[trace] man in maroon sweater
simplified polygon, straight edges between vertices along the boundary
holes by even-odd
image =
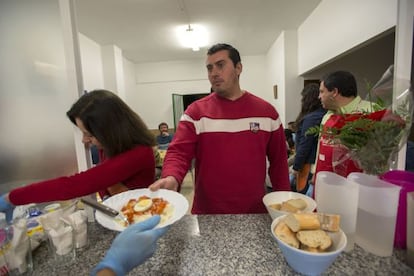
[[[162,178],[150,186],[153,191],[162,188],[178,190],[190,166],[191,161],[195,158],[195,192],[192,213],[197,214],[217,214],[262,213],[267,211],[261,200],[265,193],[266,157],[270,164],[268,172],[272,182],[273,190],[290,190],[284,129],[277,112],[271,104],[240,88],[239,79],[242,70],[242,66],[239,53],[234,47],[226,44],[216,44],[208,50],[206,65],[211,86],[214,93],[191,104],[186,110],[180,121],[173,141],[170,145],[163,163]]]

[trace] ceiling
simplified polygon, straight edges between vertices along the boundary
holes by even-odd
[[[220,42],[229,43],[236,47],[242,55],[261,55],[266,53],[283,30],[296,30],[300,25],[321,1],[317,0],[76,0],[77,27],[80,32],[101,45],[107,45],[114,44],[120,48],[126,58],[135,63],[167,61],[205,58],[206,47],[197,52],[181,47],[175,36],[174,28],[179,25],[194,24],[203,24],[210,32],[210,45]]]

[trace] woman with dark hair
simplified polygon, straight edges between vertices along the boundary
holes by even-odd
[[[316,155],[318,139],[315,135],[306,135],[305,133],[309,128],[320,125],[322,118],[326,112],[326,110],[322,108],[322,105],[319,99],[319,85],[312,83],[304,87],[301,93],[302,97],[301,104],[302,102],[301,110],[296,120],[297,131],[296,134],[296,153],[293,165],[292,173],[295,177],[295,181],[294,190],[305,194],[309,187],[309,182],[312,178],[312,173]]]
[[[138,115],[114,93],[104,90],[96,90],[83,95],[75,102],[67,113],[68,118],[79,128],[83,135],[82,142],[88,146],[94,145],[98,148],[100,164],[85,171],[69,176],[65,176],[35,183],[15,189],[0,198],[0,211],[10,215],[14,205],[21,205],[31,203],[38,203],[59,200],[66,200],[90,194],[98,191],[102,198],[130,189],[145,188],[154,181],[155,173],[155,162],[153,148],[155,140],[153,135]]]

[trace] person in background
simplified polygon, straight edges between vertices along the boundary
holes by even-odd
[[[150,257],[154,254],[158,239],[166,233],[169,227],[157,228],[153,228],[160,222],[160,216],[156,215],[144,221],[130,226],[129,226],[115,238],[105,256],[94,268],[91,272],[91,275],[106,276],[126,275],[130,271],[147,260]]]
[[[156,138],[158,146],[158,149],[162,150],[166,150],[171,142],[173,138],[173,135],[170,134],[168,130],[168,124],[164,122],[163,122],[159,124],[158,128],[160,132],[160,133]]]
[[[321,124],[324,129],[334,126],[336,122],[332,114],[346,114],[364,112],[373,112],[375,104],[365,100],[362,100],[360,96],[358,96],[357,86],[355,78],[350,72],[344,71],[335,71],[324,76],[321,81],[320,88],[319,97],[323,107],[328,110],[322,119]],[[316,162],[316,168],[315,175],[316,179],[318,171],[329,171],[334,172],[333,163],[334,146],[333,141],[325,135],[322,135],[319,141]],[[350,158],[341,165],[345,168],[343,173],[345,176],[352,172],[356,172],[361,171]],[[316,180],[315,178],[314,184],[316,184]]]
[[[146,188],[154,181],[155,173],[155,160],[152,146],[155,146],[155,140],[153,135],[139,116],[114,93],[104,90],[95,90],[82,96],[75,102],[67,113],[69,119],[83,133],[82,142],[86,145],[95,145],[99,151],[99,164],[85,171],[69,176],[64,176],[31,184],[23,187],[17,188],[0,197],[0,212],[6,212],[6,217],[10,221],[15,205],[20,205],[70,199],[98,192],[103,199],[114,194],[125,191],[129,189]]]
[[[312,83],[304,87],[301,93],[302,97],[301,104],[301,110],[296,120],[297,132],[296,153],[294,158],[292,170],[291,172],[294,178],[293,186],[293,190],[304,194],[308,194],[312,194],[313,189],[310,183],[315,170],[314,166],[318,142],[318,137],[313,135],[306,135],[307,130],[312,127],[318,127],[320,124],[323,116],[325,115],[326,111],[322,106],[321,102],[319,99],[319,85]],[[308,193],[307,192],[309,187],[311,188]],[[306,178],[306,182],[302,181]]]
[[[162,178],[150,186],[151,190],[165,189],[178,190],[190,166],[191,160],[195,158],[195,187],[192,214],[225,214],[248,213],[263,213],[267,212],[261,198],[265,195],[266,156],[269,160],[269,173],[274,191],[290,190],[288,173],[286,145],[283,126],[275,108],[270,104],[247,91],[241,89],[239,81],[242,70],[242,65],[239,53],[235,48],[227,44],[217,44],[208,49],[206,65],[209,80],[214,92],[188,106],[180,121],[173,140],[168,149],[163,165]]]
[[[159,179],[161,177],[161,173],[163,164],[163,160],[161,156],[160,152],[157,147],[154,147],[153,150],[154,150],[155,164],[155,180]]]
[[[286,141],[286,145],[288,158],[292,156],[295,152],[295,144],[293,136],[293,132],[290,129],[286,128],[288,129],[284,129],[284,132]]]
[[[99,162],[99,148],[98,150],[97,146],[93,145],[91,146],[90,147],[90,151],[92,160],[92,164],[95,165],[97,165]]]
[[[407,140],[406,158],[405,169],[406,171],[410,171],[414,172],[414,141]]]
[[[289,122],[288,123],[288,128],[292,133],[292,138],[294,143],[296,144],[296,137],[297,129],[297,125],[295,121],[291,121]]]

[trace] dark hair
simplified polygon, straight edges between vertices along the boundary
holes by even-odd
[[[232,61],[234,66],[236,66],[241,60],[240,55],[237,49],[230,45],[228,44],[221,43],[211,46],[208,50],[207,55],[211,55],[223,50],[227,50],[228,52],[229,57]]]
[[[329,90],[327,91],[331,91],[335,88],[339,89],[338,90],[339,94],[345,97],[356,97],[357,95],[357,86],[355,78],[350,72],[344,71],[336,71],[331,73],[330,73],[323,77],[322,80],[324,82],[324,86]]]
[[[168,129],[168,124],[164,122],[162,122],[158,125],[158,129],[160,130],[162,126],[167,126]]]
[[[138,145],[155,146],[155,139],[153,135],[139,116],[125,103],[115,94],[106,90],[94,90],[82,96],[75,102],[67,113],[68,118],[76,125],[75,119],[79,117],[87,131],[97,139],[102,145],[104,152],[108,157],[112,157],[129,150]]]
[[[295,144],[293,138],[293,134],[292,130],[285,128],[284,130],[285,138],[288,144],[289,148],[293,148]]]
[[[295,128],[297,128],[296,125],[296,121],[290,121],[290,123],[289,121],[287,125],[289,125],[287,126],[291,128],[294,133],[297,129]]]
[[[306,85],[301,92],[302,98],[301,102],[302,102],[301,110],[296,120],[296,125],[299,125],[305,115],[316,110],[320,108],[322,108],[322,106],[321,102],[319,98],[319,87],[320,86],[315,83],[311,83],[307,85]]]

